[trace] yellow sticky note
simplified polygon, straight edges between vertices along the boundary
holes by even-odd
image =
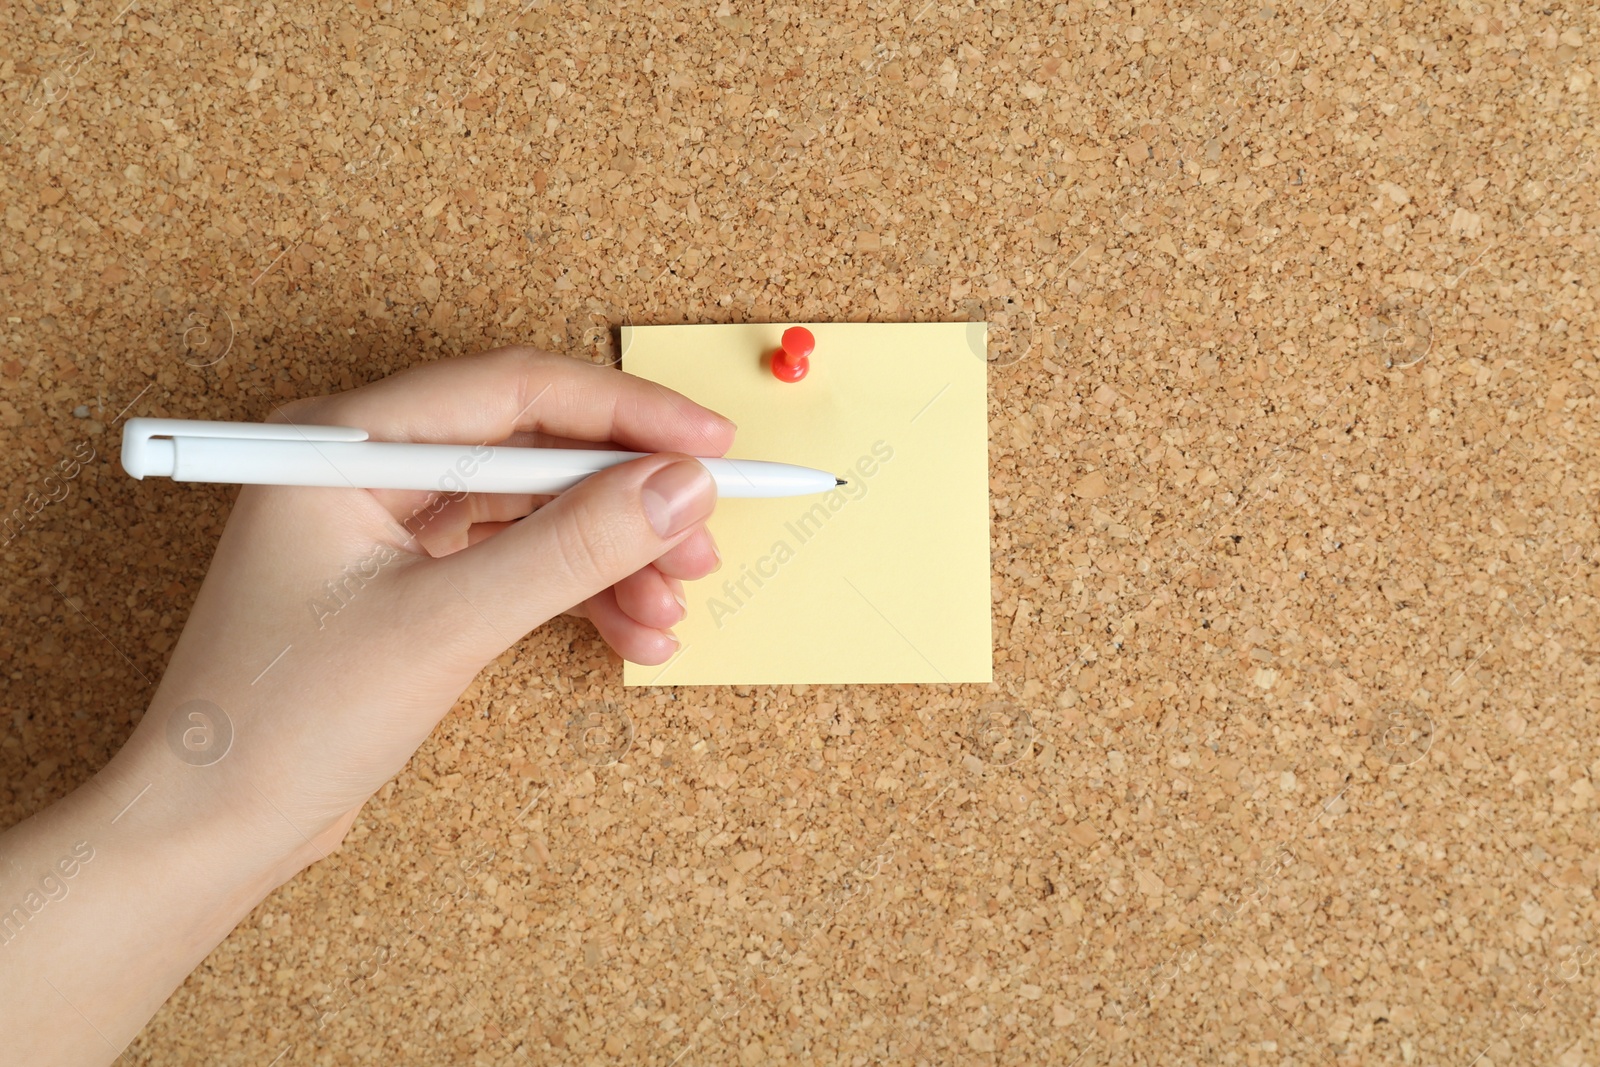
[[[786,324],[623,327],[621,341],[623,370],[659,382],[734,420],[740,428],[728,456],[791,463],[831,471],[849,483],[830,493],[788,498],[722,500],[709,524],[724,559],[720,571],[685,586],[690,614],[676,628],[680,651],[663,665],[624,664],[625,685],[895,683],[992,681],[985,325],[981,324],[806,324],[817,341],[808,376],[798,383],[779,382],[762,359],[778,348]]]

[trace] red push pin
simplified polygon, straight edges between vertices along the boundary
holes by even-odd
[[[812,333],[804,327],[791,327],[784,332],[781,339],[782,349],[773,355],[771,367],[774,374],[779,380],[792,383],[802,380],[809,371],[809,355],[814,351],[815,343]]]

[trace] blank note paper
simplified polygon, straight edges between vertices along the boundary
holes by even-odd
[[[623,327],[621,341],[623,370],[661,383],[730,418],[740,427],[728,456],[793,463],[831,471],[849,483],[830,493],[788,498],[722,500],[709,524],[723,557],[722,569],[685,587],[690,613],[676,628],[680,651],[663,665],[624,664],[625,685],[919,682],[989,682],[992,677],[987,469],[986,327],[982,324],[805,324],[817,341],[807,377],[796,383],[779,382],[763,359],[778,349],[786,324]]]

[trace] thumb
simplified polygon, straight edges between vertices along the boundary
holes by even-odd
[[[600,471],[492,538],[415,569],[410,576],[426,588],[418,592],[427,609],[485,661],[493,659],[535,627],[605,589],[660,557],[710,516],[717,501],[715,483],[706,468],[694,458],[675,453],[659,453]]]

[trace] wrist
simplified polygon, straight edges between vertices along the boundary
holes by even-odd
[[[205,795],[139,745],[130,745],[88,783],[4,833],[0,882],[3,899],[13,904],[0,937],[8,963],[0,972],[0,1025],[8,1032],[8,1053],[19,1062],[104,1062],[107,1042],[114,1051],[125,1046],[181,982],[263,899],[304,865],[302,853],[280,851],[257,824],[195,799]]]
[[[271,801],[217,764],[206,765],[189,762],[174,753],[164,737],[141,729],[91,781],[99,806],[106,808],[108,821],[182,869],[233,885],[243,896],[254,896],[249,907],[323,855],[275,807]]]

